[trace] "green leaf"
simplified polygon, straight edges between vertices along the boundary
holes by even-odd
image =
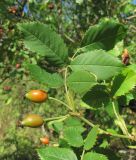
[[[108,51],[108,53],[113,55],[117,57],[122,54],[123,48],[123,41],[121,41],[117,43],[113,49]]]
[[[95,126],[94,126],[88,134],[86,140],[85,138],[84,148],[85,150],[89,150],[92,149],[96,142],[98,133],[99,126],[97,125]]]
[[[110,145],[107,140],[108,139],[104,139],[102,143],[101,143],[99,147],[104,148],[110,147],[108,146]]]
[[[89,50],[100,49],[100,48],[106,50],[110,50],[114,47],[116,43],[122,40],[126,34],[126,29],[123,24],[121,24],[113,20],[105,19],[105,20],[96,25],[90,27],[86,33],[82,41],[82,46],[89,47]],[[82,51],[82,48],[81,49]]]
[[[68,127],[64,129],[64,137],[68,143],[69,144],[74,147],[81,147],[83,144],[83,139],[81,135],[81,134],[83,130],[82,131],[80,127],[72,126],[73,127]]]
[[[108,160],[108,159],[105,155],[93,152],[89,152],[85,154],[83,158],[83,160]]]
[[[90,88],[92,88],[96,83],[96,81],[95,76],[86,71],[77,71],[75,72],[74,72],[69,76],[67,80],[67,85],[68,83],[69,88],[73,89],[76,93],[84,93],[90,90]]]
[[[126,15],[127,15],[131,14],[129,13],[134,14],[135,10],[135,5],[132,4],[132,0],[129,1],[131,2],[129,2],[125,5],[122,6],[121,11],[122,12]]]
[[[91,90],[91,91],[88,92],[84,95],[82,101],[83,99],[83,103],[84,102],[92,107],[98,108],[104,106],[102,105],[106,105],[108,104],[110,100],[109,95],[108,95],[106,86],[102,85],[98,85],[94,86]]]
[[[52,74],[49,73],[42,69],[37,65],[30,64],[27,66],[30,72],[30,74],[34,79],[35,80],[36,80],[41,83],[48,85],[48,87],[55,88],[61,87],[63,84],[63,80],[60,75],[56,73]]]
[[[63,65],[68,58],[68,50],[66,46],[60,36],[54,32],[54,31],[50,29],[50,27],[44,24],[35,22],[32,22],[28,23],[22,23],[18,24],[18,28],[24,33],[24,41],[25,47],[31,50],[31,51],[39,53],[41,56],[46,57],[47,60],[51,62],[55,65]]]
[[[76,127],[77,130],[81,133],[85,131],[85,129],[82,124],[80,120],[78,119],[80,118],[73,117],[69,117],[64,121],[64,125],[66,128],[71,127]]]
[[[113,84],[111,90],[111,94],[113,97],[117,97],[123,95],[124,95],[134,88],[134,87],[136,84],[136,74],[133,70],[129,69],[126,69],[123,73],[118,75],[119,76],[116,76],[113,82]]]
[[[99,147],[95,148],[95,152],[97,152],[97,153],[105,155],[107,157],[108,157],[109,160],[120,160],[119,154],[118,156],[115,151],[114,153],[113,150],[114,149],[108,149],[112,147],[109,146],[108,148],[101,148]],[[113,144],[116,144],[117,140],[113,142],[115,143]],[[107,138],[108,140],[108,137]],[[109,145],[110,145],[110,144],[109,143]]]
[[[71,116],[67,118],[64,122],[67,127],[72,126],[82,126],[82,124],[80,120],[78,119],[80,118],[72,117]]]
[[[58,122],[60,121],[53,123],[52,125],[54,130],[58,133],[62,131],[63,129],[63,122]]]
[[[59,138],[58,144],[59,142],[59,147],[66,148],[71,148],[71,147],[68,143],[64,138]]]
[[[132,64],[128,66],[128,69],[130,69],[134,71],[136,74],[136,64]]]
[[[97,76],[98,80],[105,80],[111,77],[116,75],[116,74],[122,70],[123,66],[122,62],[120,61],[115,57],[109,54],[102,50],[94,50],[96,51],[91,51],[77,56],[71,63],[70,66],[73,71],[85,70],[90,72]]]
[[[69,149],[64,148],[50,147],[45,147],[47,148],[42,148],[37,150],[38,152],[38,154],[40,158],[40,160],[77,160],[77,158],[73,151],[72,151]]]

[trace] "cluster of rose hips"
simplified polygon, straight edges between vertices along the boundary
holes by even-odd
[[[44,120],[40,115],[34,114],[29,114],[25,116],[22,121],[19,122],[19,126],[22,127],[27,127],[36,128],[42,126],[44,122]],[[39,103],[44,102],[46,101],[48,97],[48,93],[42,90],[32,90],[30,91],[24,96],[28,99],[33,102]],[[44,144],[49,144],[49,138],[47,137],[42,137],[44,138],[40,138],[40,141]]]

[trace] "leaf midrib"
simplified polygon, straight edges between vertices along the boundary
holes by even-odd
[[[118,66],[110,65],[112,66],[108,65],[104,65],[98,64],[99,65],[89,64],[71,64],[71,66],[89,66],[102,67],[111,67],[122,68],[124,66]]]
[[[85,81],[87,82],[83,81],[72,81],[68,83],[97,83],[94,81]]]

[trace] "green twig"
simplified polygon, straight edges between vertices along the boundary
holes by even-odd
[[[128,148],[132,149],[136,149],[136,146],[128,146]]]
[[[66,80],[67,76],[67,68],[65,69],[64,78],[64,83],[65,89],[66,95],[68,91],[67,86]]]
[[[84,148],[81,156],[81,160],[83,160],[85,152]]]
[[[64,35],[70,42],[75,43],[75,42],[72,38],[65,34]]]
[[[71,59],[72,61],[80,50],[82,48],[77,49],[77,50],[72,57]]]
[[[134,141],[136,141],[136,139],[132,136],[123,135],[111,133],[100,128],[99,129],[99,134],[106,134],[107,135],[116,137],[121,138],[130,139]],[[93,127],[96,125],[94,124],[86,119],[87,118],[82,117],[80,114],[76,113],[71,113],[69,114],[75,116],[79,118],[84,122],[90,126]]]
[[[62,116],[49,118],[45,118],[44,120],[45,122],[50,121],[57,120],[69,117],[69,115],[66,115]]]
[[[120,128],[125,135],[130,136],[131,136],[128,131],[125,123],[123,118],[118,114],[120,113],[117,113],[116,108],[114,102],[112,102],[112,105],[114,113],[118,121],[118,123],[117,123]]]
[[[72,101],[70,97],[69,92],[67,86],[67,68],[65,69],[64,78],[64,84],[66,95],[66,99],[70,110],[74,110],[75,108],[73,105]]]
[[[70,106],[67,105],[67,104],[60,100],[52,97],[49,97],[49,99],[54,100],[57,102],[58,102],[63,105],[70,109],[71,109]]]

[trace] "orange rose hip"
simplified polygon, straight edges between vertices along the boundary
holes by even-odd
[[[28,93],[26,93],[25,97],[30,100],[34,102],[41,103],[39,102],[43,102],[47,100],[48,96],[47,92],[46,92],[42,90],[33,90],[29,91]]]

